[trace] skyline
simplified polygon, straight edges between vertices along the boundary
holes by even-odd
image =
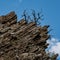
[[[14,1],[10,0],[0,0],[0,15],[4,15],[12,11],[15,11],[18,17],[18,20],[20,20],[22,14],[25,9],[28,11],[32,9],[37,10],[35,11],[40,12],[42,7],[43,12],[42,10],[42,12],[44,16],[44,20],[40,22],[42,23],[41,24],[45,25],[46,24],[52,26],[50,28],[54,30],[51,31],[51,35],[53,35],[53,37],[60,39],[60,32],[59,34],[60,28],[59,29],[60,20],[59,22],[60,16],[59,15],[60,11],[59,4],[60,6],[59,2],[60,2],[59,0],[57,1],[55,0],[51,1],[53,0],[47,1],[49,0],[43,1],[45,0],[38,0],[36,1],[32,0],[34,1],[30,0],[12,0]]]
[[[31,9],[34,9],[36,12],[40,12],[42,8],[42,13],[44,15],[44,20],[43,21],[41,21],[41,25],[45,26],[44,25],[50,25],[50,28],[49,29],[54,29],[49,33],[52,36],[52,38],[50,42],[52,41],[52,43],[53,45],[50,44],[50,47],[51,47],[50,51],[53,51],[60,54],[60,51],[58,51],[58,49],[56,49],[56,52],[55,49],[53,49],[53,48],[57,48],[58,46],[59,50],[60,50],[60,33],[59,33],[60,32],[60,0],[0,0],[0,17],[2,15],[8,14],[9,12],[11,12],[11,11],[15,11],[16,14],[17,14],[18,20],[20,20],[21,19],[21,16],[22,14],[25,9],[28,11],[29,15],[31,11]],[[53,49],[53,50],[52,50]],[[57,51],[58,51],[58,52]]]

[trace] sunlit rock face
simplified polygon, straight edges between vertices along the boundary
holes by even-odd
[[[33,22],[28,23],[26,20],[22,19],[18,22],[17,21],[17,16],[13,10],[11,13],[10,11],[10,13],[6,15],[0,16],[0,60],[53,60],[48,56],[50,55],[46,54],[45,49],[47,48],[48,44],[47,45],[46,40],[48,40],[50,36],[48,34],[48,27],[50,26],[46,26],[40,27],[42,26],[38,26]],[[54,60],[56,60],[56,56],[55,55]]]

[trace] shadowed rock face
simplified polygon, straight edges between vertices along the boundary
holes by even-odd
[[[38,27],[40,26],[35,26],[37,25],[33,22],[28,23],[23,19],[21,19],[18,23],[17,20],[17,14],[16,16],[15,12],[10,12],[10,13],[4,16],[0,16],[0,60],[51,60],[51,59],[47,53],[46,55],[45,49],[47,48],[48,44],[47,45],[46,40],[49,39],[48,30],[48,28],[50,26],[46,26],[40,27],[42,26]],[[56,57],[54,57],[54,60],[56,60]]]

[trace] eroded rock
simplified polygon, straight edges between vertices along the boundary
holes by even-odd
[[[16,16],[15,12],[10,12],[9,14],[2,16],[0,16],[0,60],[50,60],[51,59],[47,53],[46,55],[45,49],[47,48],[48,44],[46,42],[47,38],[48,40],[50,36],[49,37],[48,31],[48,27],[50,26],[46,26],[40,27],[42,26],[35,26],[37,25],[33,22],[28,23],[23,19],[18,22],[17,21],[17,14]],[[54,58],[55,60],[57,59],[55,58]]]

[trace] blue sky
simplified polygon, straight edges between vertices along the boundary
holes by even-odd
[[[52,26],[50,28],[54,30],[51,31],[51,35],[53,35],[53,38],[56,40],[60,40],[60,0],[0,0],[0,15],[4,15],[10,12],[11,11],[15,11],[18,17],[18,20],[20,20],[22,13],[26,8],[27,12],[29,10],[34,9],[38,12],[42,11],[41,10],[42,7],[43,12],[42,12],[44,16],[44,20],[40,23],[44,25],[46,24]],[[59,43],[59,45],[60,45],[60,44]]]
[[[59,28],[60,22],[60,0],[0,0],[0,15],[3,15],[9,13],[11,11],[15,11],[18,16],[19,21],[20,20],[22,13],[24,10],[25,8],[28,12],[28,10],[34,9],[39,12],[39,10],[40,12],[42,7],[44,17],[44,21],[41,22],[41,24],[45,25],[46,24],[51,26],[51,29],[54,29],[51,31],[51,35],[52,35],[56,38],[60,39],[60,32],[59,34],[60,30],[60,26]]]

